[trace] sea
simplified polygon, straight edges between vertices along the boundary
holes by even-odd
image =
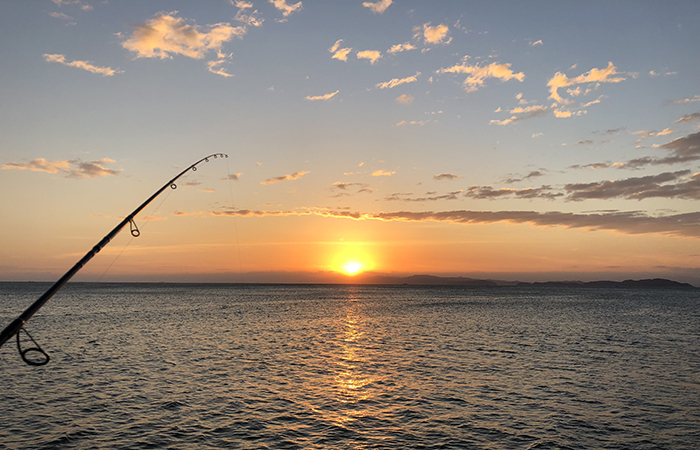
[[[0,349],[0,449],[616,449],[700,449],[700,289],[614,289],[542,287],[449,287],[427,286],[69,283],[28,322],[25,329],[52,358],[46,366],[29,366],[22,362],[13,339]],[[0,327],[6,326],[51,285],[42,283],[0,283]],[[24,348],[35,345],[23,334]]]

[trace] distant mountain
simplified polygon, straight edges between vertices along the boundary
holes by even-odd
[[[682,283],[666,279],[652,279],[616,281],[608,281],[604,280],[587,282],[579,281],[557,281],[535,282],[512,282],[496,280],[487,280],[464,277],[444,277],[429,275],[416,275],[405,277],[374,274],[362,278],[360,283],[367,284],[406,285],[439,286],[517,286],[524,287],[528,286],[537,287],[574,287],[597,288],[627,288],[650,289],[667,289],[672,288],[695,289],[695,287],[687,283]]]
[[[378,284],[386,284],[425,285],[461,286],[497,286],[498,282],[491,280],[483,280],[464,277],[443,277],[428,275],[416,275],[405,277],[401,277],[382,275],[376,275],[363,279],[363,283]]]
[[[573,281],[564,281],[532,282],[534,283],[521,282],[517,283],[517,286],[552,287],[581,287],[604,288],[641,288],[645,289],[686,288],[695,289],[695,287],[687,283],[682,283],[666,279],[655,278],[657,279],[631,280],[626,280],[621,282],[613,281],[593,281],[589,282]]]

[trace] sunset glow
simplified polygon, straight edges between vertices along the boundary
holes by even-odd
[[[372,273],[458,275],[509,280],[667,278],[700,284],[700,70],[697,2],[597,4],[594,9],[575,3],[501,2],[354,2],[322,3],[273,1],[195,3],[157,1],[144,3],[48,1],[0,3],[5,39],[1,39],[4,120],[0,120],[0,189],[7,194],[0,206],[1,280],[53,280],[63,274],[124,217],[182,169],[206,155],[220,151],[231,157],[209,161],[181,179],[135,219],[142,236],[122,233],[77,275],[79,280],[192,281],[291,281],[348,282],[348,276]]]
[[[362,266],[360,263],[356,262],[348,262],[344,267],[345,272],[350,275],[354,275],[362,270]]]

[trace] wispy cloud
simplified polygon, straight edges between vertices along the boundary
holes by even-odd
[[[376,177],[377,176],[391,176],[395,174],[397,172],[395,171],[391,171],[379,170],[375,170],[371,175]]]
[[[247,33],[247,26],[232,26],[228,23],[220,23],[208,26],[203,29],[195,24],[190,25],[182,18],[176,17],[177,11],[168,13],[160,12],[151,19],[142,24],[133,26],[133,32],[132,37],[122,43],[123,48],[136,53],[136,58],[156,58],[167,59],[177,54],[196,59],[203,59],[208,52],[219,52],[224,43],[236,37],[241,37]]]
[[[399,122],[395,125],[398,126],[414,125],[423,126],[431,122],[431,120],[415,121],[404,121],[406,120]]]
[[[65,20],[73,20],[73,18],[63,13],[55,12],[50,12],[49,15],[54,18]]]
[[[545,175],[541,170],[530,171],[527,175],[520,177],[509,177],[504,180],[505,183],[511,184],[524,181],[529,179],[541,177]]]
[[[565,74],[558,72],[548,81],[547,86],[550,90],[550,98],[558,103],[563,104],[567,102],[559,95],[558,89],[578,85],[592,83],[617,83],[625,80],[626,78],[622,77],[611,61],[608,65],[605,69],[593,68],[588,72],[573,78],[570,78]]]
[[[332,189],[337,190],[344,191],[335,196],[337,197],[351,194],[348,191],[352,188],[356,189],[355,193],[372,193],[373,191],[369,184],[364,183],[348,182],[334,182]]]
[[[404,105],[408,105],[412,103],[414,101],[414,97],[412,95],[408,94],[403,94],[396,98],[396,101],[400,104]]]
[[[476,91],[479,87],[483,86],[486,79],[491,78],[496,78],[505,81],[515,79],[522,82],[526,76],[522,72],[516,73],[510,69],[511,64],[500,64],[496,62],[490,64],[486,66],[470,65],[465,62],[458,64],[451,67],[438,70],[437,73],[445,73],[468,74],[470,75],[463,81],[464,89],[468,92]]]
[[[389,196],[383,200],[388,201],[421,202],[435,201],[448,200],[458,200],[460,195],[463,194],[463,190],[457,190],[459,191],[450,192],[446,194],[439,195],[435,195],[436,193],[432,192],[428,193],[423,197],[412,197],[412,194],[399,193],[395,193]]]
[[[501,120],[494,119],[489,122],[493,124],[503,125],[507,125],[516,122],[533,118],[539,116],[543,115],[550,110],[548,107],[541,105],[533,105],[526,107],[518,107],[511,110],[510,113],[513,114],[510,118]],[[519,116],[514,114],[521,114]]]
[[[365,2],[361,5],[370,9],[373,13],[377,14],[381,14],[386,11],[386,9],[394,2],[391,0],[380,0],[376,2]]]
[[[286,17],[302,8],[302,3],[301,1],[292,5],[287,4],[287,0],[269,0],[269,3],[273,4],[278,10],[282,12],[283,16]]]
[[[44,59],[48,62],[53,62],[62,64],[71,67],[82,69],[92,73],[99,74],[103,76],[112,76],[116,73],[122,73],[124,71],[112,69],[109,67],[102,67],[94,65],[88,61],[81,61],[77,60],[73,61],[67,61],[64,55],[60,54],[44,54]]]
[[[673,100],[668,101],[668,103],[673,104],[683,104],[695,102],[700,102],[700,95],[695,95],[694,97],[690,98],[681,99]]]
[[[675,122],[678,123],[691,122],[693,121],[700,120],[700,111],[695,113],[683,115],[683,116],[679,119]]]
[[[416,72],[416,74],[412,76],[400,79],[394,78],[389,81],[376,84],[376,87],[381,89],[392,88],[403,84],[412,83],[417,81],[417,77],[420,76],[421,72]]]
[[[219,59],[207,62],[207,65],[209,72],[225,77],[232,77],[233,75],[227,72],[225,68],[219,67],[225,63],[226,63],[227,59],[231,57],[231,55],[227,55],[219,53]]]
[[[687,170],[673,172],[667,172],[656,175],[629,178],[615,181],[609,180],[590,183],[578,183],[568,184],[563,187],[567,191],[569,200],[578,201],[590,199],[606,199],[621,198],[633,200],[640,200],[650,198],[671,198],[700,200],[700,174],[696,173],[687,179],[691,172]],[[672,184],[669,182],[677,182]]]
[[[365,59],[369,60],[372,65],[376,63],[376,61],[380,59],[382,57],[381,52],[374,50],[364,50],[366,51],[361,51],[357,53],[357,58],[360,59]]]
[[[430,211],[408,211],[367,213],[355,211],[341,211],[325,209],[311,209],[304,211],[266,211],[241,209],[239,210],[211,211],[211,215],[221,215],[253,217],[296,215],[316,215],[326,217],[359,220],[369,220],[415,222],[446,222],[467,225],[502,223],[523,224],[541,228],[560,227],[571,229],[582,229],[590,231],[612,231],[629,235],[658,234],[681,237],[700,238],[700,212],[654,216],[638,211],[610,211],[581,214],[557,211],[542,212],[532,211],[483,211],[461,210],[434,212]]]
[[[48,161],[43,158],[38,158],[26,163],[8,163],[3,165],[1,169],[16,169],[52,173],[62,173],[68,178],[96,178],[107,175],[117,175],[119,171],[105,167],[106,164],[114,163],[116,161],[106,158],[94,161],[83,161],[78,159],[62,161]]]
[[[85,11],[89,11],[93,9],[94,8],[90,5],[86,3],[81,0],[52,0],[52,2],[58,6],[70,5],[79,7],[81,10]]]
[[[347,61],[347,56],[353,49],[348,47],[340,48],[340,45],[343,41],[343,39],[338,39],[335,43],[328,51],[333,53],[332,59],[337,59],[343,61]]]
[[[328,100],[333,97],[339,93],[339,90],[335,91],[335,92],[327,94],[316,96],[306,96],[305,99],[309,101],[324,101]]]
[[[472,186],[464,193],[464,197],[482,200],[492,200],[507,197],[513,197],[521,199],[530,199],[541,198],[551,200],[564,196],[564,194],[559,192],[554,192],[550,186],[544,186],[537,188],[527,188],[519,189],[505,188],[495,189],[491,186]]]
[[[434,175],[433,178],[438,181],[443,180],[451,180],[461,178],[461,176],[453,174],[447,173],[440,173],[442,174]]]
[[[393,54],[416,49],[416,47],[409,42],[406,42],[402,44],[396,44],[391,47],[387,52]]]
[[[424,42],[431,44],[447,44],[451,42],[451,38],[446,40],[449,29],[447,25],[443,24],[432,26],[428,23],[426,23],[421,27],[414,27],[415,38],[423,38]]]
[[[266,185],[280,182],[290,180],[296,180],[311,172],[308,171],[300,171],[287,175],[279,176],[270,178],[261,182],[261,184]]]

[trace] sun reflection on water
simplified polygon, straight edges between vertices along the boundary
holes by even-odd
[[[349,296],[344,318],[339,323],[340,327],[336,344],[338,351],[334,378],[335,384],[336,400],[344,406],[338,409],[343,413],[336,419],[342,422],[348,422],[366,415],[368,411],[365,405],[371,401],[373,393],[369,386],[377,380],[367,372],[367,368],[372,364],[366,347],[368,338],[367,334],[368,330],[366,325],[367,319],[361,308],[361,304],[357,300],[357,293],[351,289]]]

